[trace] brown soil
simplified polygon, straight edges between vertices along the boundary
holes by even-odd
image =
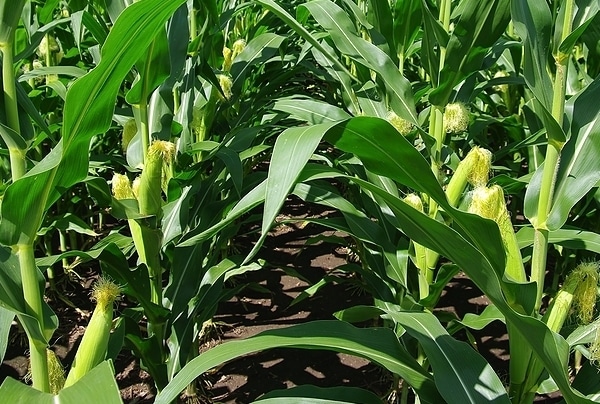
[[[332,319],[333,312],[359,304],[372,304],[368,295],[361,293],[347,283],[329,284],[312,297],[292,306],[289,304],[310,284],[288,274],[287,268],[295,270],[311,283],[316,282],[339,266],[347,262],[347,252],[343,248],[323,242],[305,246],[307,240],[318,235],[332,235],[333,232],[311,224],[297,222],[278,226],[270,235],[260,255],[269,263],[266,269],[244,275],[243,282],[261,284],[269,293],[247,287],[241,295],[221,304],[214,320],[214,332],[203,341],[203,351],[224,341],[252,336],[262,331],[319,319]],[[348,355],[324,351],[293,349],[275,349],[237,359],[203,376],[200,383],[203,402],[242,403],[251,402],[266,392],[304,384],[311,384],[324,387],[345,385],[366,388],[385,400],[392,386],[392,377],[388,372],[366,360]],[[52,298],[48,301],[62,322],[51,343],[63,364],[71,364],[73,356],[91,312],[91,305],[88,299],[89,287],[96,278],[96,272],[79,268],[81,280],[67,282],[64,295],[80,309],[75,310],[60,299]],[[155,393],[151,379],[131,354],[123,351],[114,363],[124,403],[152,403]],[[440,309],[454,313],[461,317],[468,312],[479,313],[489,302],[467,277],[461,274],[450,283],[440,302]],[[508,378],[508,346],[505,326],[497,321],[479,332],[472,332],[480,352],[492,365],[504,382]],[[23,380],[27,372],[26,339],[14,324],[11,331],[11,341],[0,371],[0,382],[7,376]],[[287,204],[283,218],[296,218],[325,216],[332,213],[292,202]],[[556,397],[539,397],[539,402],[554,403],[560,400]],[[467,338],[464,333],[458,338]]]

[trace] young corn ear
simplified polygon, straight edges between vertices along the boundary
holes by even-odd
[[[224,99],[227,100],[231,99],[232,95],[232,87],[233,83],[231,77],[227,75],[221,74],[222,75],[218,75],[218,78],[221,89],[223,93]]]
[[[239,39],[235,41],[233,45],[233,50],[232,59],[234,59],[245,49],[246,45],[246,41],[243,39]]]
[[[137,125],[135,119],[132,118],[127,121],[123,127],[121,142],[122,150],[125,154],[126,153],[128,146],[137,133]]]
[[[519,282],[526,282],[526,277],[525,272],[520,251],[514,230],[506,206],[503,190],[498,184],[491,187],[478,187],[473,190],[471,204],[469,208],[469,212],[495,221],[499,228],[505,251],[507,258],[505,270],[506,275],[513,280]]]
[[[233,62],[232,51],[229,47],[224,47],[222,52],[224,59],[222,67],[223,72],[229,72],[231,68]]]
[[[161,193],[163,186],[163,174],[164,168],[170,168],[175,156],[175,146],[173,143],[164,141],[155,141],[149,148],[145,165],[142,172],[137,196],[139,202],[140,214],[159,217],[161,212],[162,204],[163,203]]]
[[[491,170],[492,154],[489,150],[476,146],[471,149],[467,155],[459,164],[446,189],[446,194],[452,206],[457,206],[465,190],[468,183],[475,187],[482,187],[486,185],[489,180],[489,174]]]
[[[57,356],[53,350],[47,349],[48,371],[50,387],[50,392],[56,396],[64,386],[65,382],[65,378],[64,369]]]
[[[105,278],[100,278],[93,288],[92,297],[97,303],[87,327],[64,385],[65,388],[74,384],[92,369],[105,359],[113,317],[113,303],[120,293],[120,287],[111,281]]]
[[[427,249],[423,246],[413,241],[416,265],[419,269],[419,295],[421,299],[427,297],[429,293],[429,285],[433,280],[433,271],[429,269],[428,270],[426,257]],[[419,195],[412,193],[403,198],[404,202],[420,212],[424,212],[423,202]]]
[[[444,128],[447,133],[460,133],[466,131],[468,127],[469,121],[469,112],[465,105],[461,103],[451,103],[446,106],[443,116]]]
[[[125,175],[115,173],[112,179],[112,192],[115,198],[119,200],[128,199],[135,199],[134,193],[129,178]]]
[[[400,117],[394,112],[390,111],[387,116],[387,121],[398,130],[398,132],[404,136],[408,135],[413,129],[413,124],[406,120]]]
[[[588,324],[591,320],[594,312],[599,278],[600,262],[586,262],[578,265],[566,279],[563,285],[555,297],[544,318],[546,323],[550,329],[556,332],[560,331],[565,321],[573,309],[579,320],[583,324]]]
[[[594,324],[595,328],[595,334],[593,342],[590,344],[589,349],[590,355],[589,359],[596,367],[600,366],[600,319],[597,319]]]

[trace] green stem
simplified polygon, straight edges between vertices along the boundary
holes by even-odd
[[[0,49],[3,55],[2,68],[2,80],[4,91],[5,112],[8,126],[17,133],[20,134],[20,127],[15,80],[13,40],[12,39],[7,42],[0,44]],[[24,175],[26,171],[26,150],[15,147],[9,147],[9,153],[12,177],[14,182]]]
[[[190,15],[190,40],[193,41],[197,36],[197,23],[196,14],[197,12],[195,8],[192,8]]]
[[[140,122],[140,134],[142,142],[142,152],[144,165],[147,160],[147,154],[149,146],[150,141],[149,126],[148,119],[149,121],[148,112],[147,97],[143,97],[140,103],[138,106],[139,110]]]
[[[537,217],[534,224],[535,229],[532,259],[531,280],[537,283],[536,311],[540,309],[542,295],[543,295],[549,232],[546,223],[554,195],[555,176],[558,170],[561,144],[549,137],[544,164],[544,168],[538,202]],[[566,88],[566,82],[570,52],[566,53],[559,52],[556,56],[556,70],[552,106],[552,115],[561,128],[563,123]],[[573,0],[566,0],[564,4],[565,10],[561,42],[570,34],[572,24]]]
[[[44,329],[43,312],[43,297],[39,287],[38,276],[38,269],[35,263],[35,258],[32,244],[17,244],[15,247],[19,261],[25,303],[26,305],[26,313],[38,320],[42,330]],[[46,342],[34,339],[31,335],[28,335],[30,354],[32,379],[34,388],[44,392],[50,392],[46,348]]]
[[[441,0],[440,3],[439,15],[439,19],[446,32],[449,32],[451,11],[451,0]],[[446,49],[445,47],[440,47],[440,55],[439,72],[441,72],[443,68],[445,63]]]

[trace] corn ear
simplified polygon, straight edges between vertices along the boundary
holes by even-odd
[[[50,387],[50,392],[56,396],[64,386],[65,382],[65,378],[64,369],[57,356],[52,350],[48,349],[47,348],[48,371]]]
[[[132,118],[127,121],[123,127],[123,129],[121,141],[122,151],[125,153],[131,141],[137,133],[137,125],[135,119]]]
[[[559,332],[572,309],[574,309],[580,321],[585,324],[590,322],[592,318],[596,301],[596,297],[599,278],[600,263],[596,262],[586,262],[578,265],[566,279],[562,287],[557,294],[543,319],[550,329],[556,332]]]
[[[414,126],[412,123],[400,117],[394,112],[390,111],[387,116],[387,121],[398,130],[398,132],[404,136],[407,136],[413,130]]]
[[[433,271],[427,267],[427,261],[426,257],[427,253],[427,248],[413,241],[413,245],[415,253],[415,257],[416,265],[419,269],[419,296],[421,300],[429,295],[429,285],[433,280]],[[421,198],[416,194],[412,193],[407,195],[404,199],[404,202],[420,212],[425,212]]]
[[[485,186],[489,179],[489,174],[491,170],[491,166],[492,154],[489,150],[475,146],[471,149],[467,155],[459,164],[446,189],[446,194],[451,205],[456,207],[459,203],[460,199],[464,192],[468,183],[475,187]]]
[[[163,201],[161,196],[163,173],[163,167],[165,163],[170,164],[174,160],[175,150],[175,146],[173,143],[164,141],[155,141],[149,148],[145,165],[141,177],[137,196],[139,202],[140,214],[150,216],[160,216]]]
[[[222,67],[222,71],[229,72],[231,68],[233,62],[232,51],[229,47],[224,47],[222,53],[224,59]]]
[[[87,327],[64,385],[65,388],[74,384],[93,368],[105,359],[112,324],[113,314],[113,303],[120,293],[120,289],[118,285],[104,278],[100,278],[94,287],[92,295],[96,302],[96,306]]]
[[[589,359],[597,368],[600,364],[600,319],[597,319],[594,324],[595,326],[595,334],[594,339],[589,348],[590,355]]]
[[[246,45],[246,41],[243,39],[239,39],[235,41],[233,45],[233,50],[232,59],[234,59],[245,49]]]
[[[112,191],[113,195],[117,200],[130,199],[135,199],[130,180],[126,175],[120,174],[114,174],[112,181]]]
[[[516,237],[507,209],[502,188],[497,185],[490,187],[477,187],[473,192],[471,204],[468,212],[477,214],[481,216],[495,221],[498,225],[503,243],[507,259],[505,269],[505,274],[511,279],[518,282],[526,282],[527,278],[525,272],[520,251]]]
[[[445,131],[449,133],[460,133],[466,131],[468,127],[469,121],[469,112],[465,105],[461,103],[452,103],[447,105],[444,111],[443,119]]]

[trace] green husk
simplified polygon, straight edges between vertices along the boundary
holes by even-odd
[[[106,355],[112,322],[113,316],[113,303],[120,293],[120,289],[118,285],[104,278],[100,278],[96,284],[93,291],[92,296],[97,303],[87,327],[64,385],[65,388],[74,384],[93,368],[104,360]]]

